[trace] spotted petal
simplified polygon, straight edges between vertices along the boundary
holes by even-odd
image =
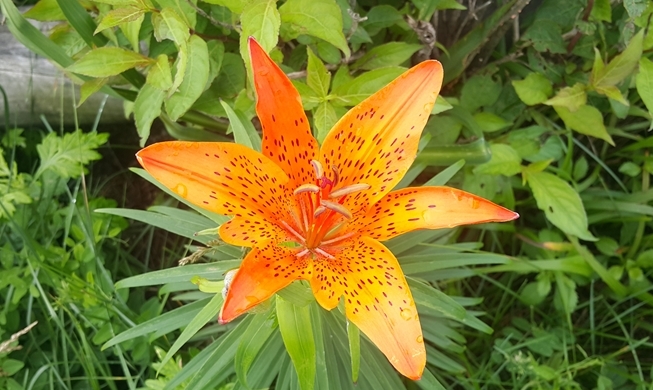
[[[257,97],[256,110],[263,129],[262,151],[267,156],[281,166],[290,178],[294,187],[314,180],[314,175],[309,161],[316,158],[318,148],[317,143],[311,133],[308,121],[302,106],[300,95],[282,70],[271,59],[264,50],[254,39],[249,38],[249,47]]]
[[[327,136],[322,147],[321,154],[325,169],[334,165],[339,169],[340,186],[362,183],[369,184],[371,187],[345,199],[344,205],[354,214],[361,209],[365,209],[389,192],[401,179],[415,159],[419,140],[441,86],[443,74],[441,63],[431,60],[423,62],[412,68],[388,85],[355,107],[339,120]]]
[[[314,260],[314,276],[311,282],[312,289],[317,300],[325,309],[330,310],[336,306],[340,297],[345,295],[345,306],[347,318],[359,327],[362,332],[381,350],[400,373],[415,380],[420,378],[426,363],[426,356],[420,324],[416,308],[404,276],[396,259],[388,249],[376,240],[368,237],[361,237],[353,240],[331,259],[326,258]]]
[[[268,241],[281,242],[285,241],[289,238],[286,231],[276,224],[270,222],[258,216],[243,216],[239,217],[235,217],[220,226],[219,233],[222,240],[229,244],[237,246],[252,247],[257,245],[258,243]]]
[[[287,286],[295,280],[300,279],[310,279],[312,274],[312,268],[308,258],[298,259],[295,255],[293,249],[279,246],[274,241],[268,241],[255,248],[245,257],[230,286],[218,319],[222,323],[227,323],[258,304],[270,298],[273,294]]]
[[[156,179],[190,202],[204,208],[221,214],[240,216],[260,216],[272,220],[282,219],[287,208],[285,204],[289,198],[286,193],[287,175],[273,162],[262,154],[240,145],[229,143],[208,143],[172,141],[154,144],[138,152],[137,157],[142,166]]]
[[[519,218],[518,214],[476,195],[450,187],[439,186],[432,187],[407,188],[389,193],[368,210],[367,214],[353,223],[350,228],[358,230],[363,234],[374,238],[383,241],[404,233],[419,229],[429,229],[450,228],[462,225],[492,222],[505,222]]]

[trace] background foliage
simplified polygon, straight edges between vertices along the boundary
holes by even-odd
[[[445,87],[426,128],[417,160],[400,185],[449,183],[517,210],[523,216],[513,224],[414,233],[388,243],[409,279],[427,340],[428,365],[423,380],[414,383],[397,376],[383,356],[336,311],[320,310],[306,286],[295,282],[264,307],[233,324],[221,326],[214,322],[221,305],[224,272],[239,265],[243,250],[216,242],[215,227],[226,219],[194,207],[177,209],[174,192],[145,211],[119,207],[87,187],[83,167],[100,157],[95,150],[106,142],[106,134],[46,131],[24,139],[22,131],[5,126],[0,163],[0,242],[2,262],[0,273],[0,338],[12,341],[0,347],[0,388],[145,388],[154,389],[289,388],[373,388],[649,388],[653,380],[651,332],[651,272],[653,261],[650,136],[653,102],[653,35],[649,33],[653,2],[644,0],[514,0],[481,2],[473,0],[285,0],[42,0],[22,16],[10,0],[0,0],[8,28],[31,50],[50,59],[81,87],[80,103],[98,91],[125,99],[125,114],[133,115],[141,146],[149,139],[157,117],[171,138],[199,140],[230,140],[261,148],[244,42],[254,35],[295,82],[319,140],[346,111],[418,61],[437,57],[445,67]],[[185,240],[168,246],[136,222],[138,233],[126,231],[126,218],[169,231]],[[56,22],[47,37],[31,26],[24,18]],[[145,237],[152,242],[144,256],[132,243]],[[21,350],[15,350],[19,331],[36,319],[40,323],[20,337]],[[168,261],[149,264],[151,249]],[[184,267],[164,267],[179,258]],[[144,171],[133,172],[152,182]]]

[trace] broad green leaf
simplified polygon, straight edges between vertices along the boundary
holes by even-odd
[[[558,93],[553,97],[543,102],[545,104],[551,106],[559,106],[566,107],[570,111],[574,112],[586,104],[587,100],[586,86],[580,83],[576,83],[573,87],[565,87],[558,91]]]
[[[114,76],[137,66],[143,66],[149,64],[152,60],[135,52],[116,47],[102,47],[90,51],[75,63],[66,69],[71,72],[93,77],[105,77]]]
[[[530,73],[525,79],[512,81],[512,84],[519,98],[527,105],[534,105],[542,103],[548,99],[553,92],[551,81],[543,75],[539,73]]]
[[[332,95],[337,97],[331,102],[335,105],[348,106],[356,105],[389,83],[404,72],[406,68],[398,67],[389,67],[374,70],[364,73],[348,83],[342,85],[332,90]]]
[[[24,17],[40,21],[63,21],[67,19],[58,4],[56,0],[39,0],[33,7],[26,11],[23,15]]]
[[[192,29],[195,29],[197,16],[197,12],[194,6],[197,2],[197,0],[155,0],[161,8],[170,8],[176,11],[176,12],[182,19],[187,26]]]
[[[644,29],[642,29],[633,37],[624,51],[620,54],[616,56],[605,66],[600,66],[598,70],[593,68],[590,79],[590,85],[596,88],[601,87],[614,86],[621,82],[635,70],[642,54],[642,50]]]
[[[331,76],[330,72],[326,68],[321,60],[315,55],[311,49],[307,47],[308,60],[306,81],[307,83],[319,97],[326,97],[329,91]]]
[[[566,53],[566,49],[564,41],[562,37],[562,31],[560,25],[553,20],[545,19],[539,19],[534,22],[526,31],[522,37],[523,40],[530,41],[532,42],[535,49],[539,52],[544,52],[548,51],[554,54],[561,54]]]
[[[481,112],[474,114],[474,118],[480,127],[485,133],[489,133],[499,131],[504,129],[512,125],[512,122],[507,121],[501,117],[497,115],[490,112]]]
[[[439,94],[431,112],[431,115],[436,115],[443,112],[447,111],[453,108],[453,107],[445,98],[440,95]]]
[[[591,12],[590,16],[595,19],[600,21],[604,21],[610,23],[612,20],[612,10],[610,0],[595,0]]]
[[[474,168],[474,174],[485,174],[511,176],[518,174],[521,170],[521,158],[516,150],[509,145],[496,143],[490,145],[490,148],[492,156],[489,162],[479,165]]]
[[[351,363],[352,375],[352,382],[357,383],[359,374],[360,366],[360,332],[358,327],[354,324],[348,321],[347,322],[347,331],[349,346]]]
[[[209,69],[208,84],[212,83],[219,74],[221,69],[225,50],[224,43],[218,40],[209,40],[207,44],[209,55]]]
[[[636,18],[640,16],[645,11],[647,7],[649,2],[646,0],[624,0],[623,3],[626,10],[630,18]]]
[[[556,111],[567,127],[580,133],[602,139],[614,146],[614,142],[606,129],[603,120],[603,116],[597,108],[587,105],[582,105],[574,112],[570,111],[567,107],[561,106],[554,106]]]
[[[183,82],[186,75],[186,70],[188,65],[189,59],[189,51],[188,44],[187,42],[177,48],[179,49],[174,65],[174,75],[173,84],[166,95],[168,96],[177,91],[179,87]]]
[[[313,334],[310,310],[309,306],[301,307],[293,304],[278,296],[276,297],[276,305],[279,328],[288,353],[290,356],[297,373],[301,390],[311,390],[314,388],[316,372],[316,348]]]
[[[210,298],[206,298],[201,300],[185,305],[162,314],[128,329],[117,335],[101,346],[102,350],[129,340],[156,332],[160,335],[165,334],[188,325],[191,319],[197,315],[203,307],[209,303]]]
[[[351,69],[360,69],[369,70],[391,66],[397,66],[407,61],[412,55],[423,47],[422,45],[402,42],[390,42],[377,46],[376,46],[366,53],[359,59],[351,65]]]
[[[325,101],[318,104],[317,108],[314,110],[313,119],[316,134],[315,135],[317,140],[321,143],[338,119],[334,108],[329,101]]]
[[[133,7],[128,7],[124,8],[120,8],[109,11],[102,19],[98,26],[94,32],[96,34],[108,28],[120,25],[137,20],[143,16],[144,10],[139,8]]]
[[[133,51],[140,52],[140,48],[139,41],[140,43],[139,35],[145,16],[143,13],[141,16],[132,21],[119,25],[120,29],[125,36],[129,42],[131,46]]]
[[[201,0],[204,2],[209,4],[213,4],[223,6],[227,8],[235,14],[240,14],[244,11],[250,0]]]
[[[639,62],[639,72],[636,77],[636,83],[637,91],[649,112],[649,113],[653,113],[653,61],[649,60],[648,58],[642,57]]]
[[[578,303],[578,295],[576,291],[576,283],[561,272],[555,272],[556,290],[554,296],[554,307],[569,316],[576,308]]]
[[[343,33],[343,26],[342,13],[335,0],[287,0],[279,9],[281,21],[292,29],[291,39],[303,34],[310,35],[324,40],[330,43],[339,49],[348,57],[351,55],[349,47]]]
[[[490,75],[476,75],[469,78],[462,88],[460,101],[462,106],[466,108],[468,111],[472,112],[480,107],[489,106],[495,103],[501,93],[502,85],[494,81]]]
[[[234,363],[237,377],[239,382],[249,389],[247,378],[247,374],[255,359],[265,343],[276,329],[278,325],[275,317],[270,310],[269,312],[249,316],[253,317],[249,325],[245,331],[241,339],[235,355]]]
[[[377,34],[384,28],[390,27],[398,23],[403,22],[403,18],[398,9],[390,5],[385,4],[372,7],[366,16],[366,19],[361,24],[366,30],[371,37]]]
[[[171,347],[167,352],[159,365],[164,366],[166,362],[172,358],[177,351],[208,322],[215,319],[221,308],[224,300],[221,294],[215,294],[207,304],[196,314]]]
[[[209,56],[207,44],[203,39],[193,34],[189,40],[188,49],[188,60],[183,81],[179,86],[177,91],[172,94],[165,102],[166,110],[170,118],[174,121],[176,121],[191,108],[193,104],[203,93],[208,81],[209,73]]]
[[[159,13],[152,13],[152,22],[154,29],[154,35],[157,41],[161,42],[166,39],[173,41],[178,46],[185,46],[190,37],[189,27],[181,16],[172,8],[168,7],[162,9]]]
[[[223,61],[220,73],[211,89],[215,87],[218,92],[219,90],[219,96],[223,98],[234,98],[245,88],[246,74],[244,64],[242,58],[238,54],[226,52],[224,55]]]
[[[625,98],[617,86],[599,86],[595,88],[596,92],[602,94],[611,99],[621,104],[627,108],[630,104],[626,98]],[[622,119],[626,117],[623,115]]]
[[[587,229],[588,226],[587,215],[579,194],[566,182],[553,174],[546,172],[529,172],[525,177],[533,192],[533,195],[537,203],[538,208],[544,211],[547,218],[550,222],[564,232],[578,237],[584,240],[595,241],[596,239]]]
[[[268,53],[276,46],[279,39],[279,28],[281,25],[281,18],[277,9],[277,4],[276,0],[252,0],[247,5],[244,11],[240,17],[240,23],[242,30],[240,34],[240,53],[247,68],[249,68],[249,50],[247,46],[247,41],[251,35]]]
[[[106,83],[108,79],[106,78],[95,78],[85,82],[80,88],[80,98],[79,102],[77,106],[81,106],[87,99],[89,97],[100,90]]]
[[[145,84],[139,92],[134,103],[133,109],[135,122],[140,139],[140,145],[143,146],[149,137],[151,125],[156,118],[160,116],[161,112],[161,107],[163,103],[165,95],[164,91],[148,84]]]
[[[164,54],[160,54],[157,58],[156,62],[152,66],[147,74],[146,83],[163,91],[167,91],[172,85],[172,77],[170,65],[168,56]]]

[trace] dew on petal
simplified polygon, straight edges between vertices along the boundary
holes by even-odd
[[[423,336],[421,335],[419,335],[416,340],[416,342],[421,343],[423,343]]]
[[[179,195],[182,197],[186,197],[188,192],[186,185],[180,183],[176,185],[173,190]]]
[[[412,318],[412,314],[410,309],[405,309],[401,310],[400,314],[402,318],[402,319],[406,320],[410,320]]]

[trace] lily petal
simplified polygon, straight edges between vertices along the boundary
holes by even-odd
[[[273,241],[264,242],[260,247],[255,247],[244,259],[240,267],[232,281],[219,316],[220,323],[227,323],[258,304],[270,298],[273,294],[287,286],[295,280],[300,279],[310,279],[312,274],[312,266],[307,258],[296,258],[293,249],[279,246]]]
[[[222,240],[231,245],[249,247],[254,247],[260,242],[270,241],[277,242],[283,242],[290,238],[285,230],[274,224],[258,216],[244,216],[240,217],[235,217],[220,226],[219,233]]]
[[[421,63],[409,70],[382,89],[352,109],[340,119],[324,140],[321,152],[322,160],[325,167],[337,166],[340,178],[338,187],[360,183],[369,184],[370,188],[347,197],[343,204],[355,214],[359,209],[365,209],[389,192],[401,179],[415,159],[419,140],[441,86],[443,76],[442,65],[433,59]]]
[[[418,315],[412,296],[397,260],[387,248],[377,241],[368,237],[361,237],[352,240],[332,259],[325,258],[314,260],[314,276],[311,282],[312,289],[317,300],[325,309],[330,310],[337,305],[340,297],[344,294],[346,315],[386,356],[392,364],[401,374],[415,380],[420,378],[426,363],[425,349]]]
[[[450,228],[462,225],[492,222],[505,222],[519,218],[518,214],[483,198],[467,192],[449,187],[440,186],[436,187],[427,187],[407,188],[396,191],[392,191],[370,208],[365,216],[352,223],[349,229],[360,230],[361,234],[383,241],[404,233],[418,229],[429,229]]]
[[[316,158],[318,148],[317,143],[312,135],[307,118],[302,105],[299,93],[285,74],[274,62],[254,39],[249,37],[249,47],[257,97],[256,110],[263,129],[262,152],[278,164],[287,174],[293,183],[292,188],[305,183],[314,182],[313,170],[310,164],[311,160]]]
[[[221,214],[240,216],[252,216],[257,215],[271,219],[278,219],[286,214],[284,203],[289,197],[285,185],[288,181],[286,174],[273,162],[263,155],[244,146],[230,143],[206,143],[173,141],[154,144],[138,152],[136,156],[140,163],[153,177],[185,199],[196,205]]]

